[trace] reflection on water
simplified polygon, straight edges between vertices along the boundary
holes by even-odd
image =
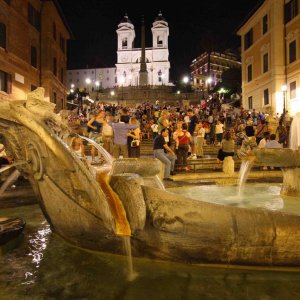
[[[202,186],[190,187],[170,188],[169,191],[184,195],[190,198],[223,205],[227,205],[248,208],[258,208],[270,210],[275,210],[292,213],[300,214],[300,198],[292,197],[284,197],[280,196],[281,186],[275,184],[271,185],[261,184],[250,184],[246,185],[241,196],[237,195],[237,191],[239,187],[233,186]]]
[[[49,226],[45,221],[39,207],[36,205],[11,209],[1,210],[1,215],[23,217],[26,221],[25,237],[21,245],[13,251],[0,258],[0,300],[31,299],[112,299],[116,300],[123,299],[176,299],[231,299],[300,299],[300,273],[294,272],[282,272],[238,270],[211,268],[157,261],[137,258],[133,258],[134,271],[138,273],[138,277],[133,281],[128,281],[127,264],[126,257],[122,256],[85,251],[71,246],[50,231]]]

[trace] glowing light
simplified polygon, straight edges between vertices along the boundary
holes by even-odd
[[[186,76],[184,76],[183,81],[186,85],[187,84],[189,80],[190,79]]]
[[[90,78],[86,78],[85,82],[87,83],[85,84],[90,84],[91,83],[91,79]]]

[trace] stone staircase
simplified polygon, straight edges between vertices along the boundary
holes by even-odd
[[[188,160],[188,165],[191,169],[191,172],[219,171],[222,171],[222,163],[218,163],[217,159],[217,155],[219,148],[218,146],[210,145],[204,145],[204,156],[200,158]],[[141,157],[153,157],[153,140],[152,139],[148,140],[141,140]],[[239,171],[241,163],[241,161],[235,154],[234,158],[235,164],[235,171]],[[86,155],[91,155],[91,145],[85,143],[85,151]],[[253,168],[259,170],[262,166],[258,163],[256,163]],[[236,151],[239,149],[237,146]]]
[[[204,145],[204,156],[200,158],[188,160],[188,165],[191,169],[191,171],[198,172],[198,171],[213,170],[217,170],[221,171],[222,169],[222,163],[218,163],[217,159],[217,155],[220,148],[218,146],[212,145]],[[142,140],[141,145],[141,156],[148,157],[154,156],[153,155],[153,141],[151,140]],[[238,171],[240,167],[241,163],[241,161],[235,154],[234,158],[235,164],[235,170]],[[261,166],[257,163],[254,167],[254,168],[258,168]],[[239,148],[240,147],[236,147],[236,152]]]

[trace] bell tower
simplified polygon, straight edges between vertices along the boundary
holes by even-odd
[[[168,43],[169,29],[168,24],[163,16],[161,12],[159,12],[159,13],[155,20],[151,29],[152,33],[153,44],[153,48],[160,48],[160,49],[164,48],[168,48]]]
[[[169,74],[170,66],[169,57],[168,42],[169,30],[168,23],[160,11],[157,16],[152,25],[153,25],[151,29],[152,33],[152,46],[153,52],[152,79],[153,85],[167,85],[169,82]]]
[[[125,14],[124,18],[121,20],[116,31],[118,36],[118,51],[122,51],[131,50],[133,47],[133,45],[135,37],[135,33],[134,26],[130,20],[127,14]]]

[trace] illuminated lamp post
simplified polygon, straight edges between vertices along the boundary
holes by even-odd
[[[189,80],[188,76],[184,76],[183,81],[185,85],[185,98],[187,101],[187,84]]]
[[[283,94],[283,115],[285,115],[286,109],[286,99],[287,87],[286,85],[282,85],[281,90]]]
[[[125,77],[123,74],[120,78],[121,88],[121,100],[124,100],[123,89],[123,88],[125,81]]]
[[[90,78],[86,78],[85,83],[86,81],[87,87],[87,91],[89,94],[89,86],[91,83],[91,79]]]
[[[98,80],[95,82],[97,96],[96,97],[97,102],[99,99],[99,89],[100,83]]]

